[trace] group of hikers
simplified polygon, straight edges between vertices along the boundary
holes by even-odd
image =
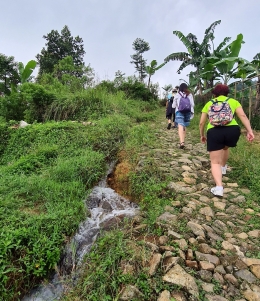
[[[201,142],[207,144],[207,150],[209,153],[211,165],[211,172],[216,185],[215,187],[211,188],[211,193],[218,197],[223,197],[223,190],[222,175],[227,173],[227,162],[229,155],[229,148],[236,146],[240,136],[241,130],[235,118],[235,114],[240,119],[247,132],[246,137],[249,142],[253,142],[254,135],[249,121],[240,103],[236,100],[228,96],[229,88],[226,84],[217,84],[212,91],[213,98],[206,103],[201,112],[201,116],[199,125],[200,137]],[[185,138],[190,121],[194,115],[194,101],[192,93],[189,90],[187,84],[183,83],[178,87],[177,85],[168,96],[166,104],[166,117],[168,121],[167,129],[169,130],[172,126],[173,120],[173,128],[178,128],[179,140],[179,149],[185,149]]]

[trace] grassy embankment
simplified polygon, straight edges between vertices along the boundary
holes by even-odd
[[[77,229],[80,222],[87,217],[87,213],[83,201],[89,191],[106,172],[108,162],[114,159],[129,134],[137,128],[142,127],[138,122],[155,119],[154,110],[157,105],[126,99],[122,93],[115,95],[109,95],[101,90],[93,90],[69,103],[53,104],[51,115],[56,114],[65,114],[67,110],[81,110],[82,119],[78,121],[47,122],[43,124],[33,124],[21,129],[12,128],[13,122],[0,124],[0,174],[1,178],[0,191],[1,230],[0,247],[0,300],[19,300],[36,284],[49,275],[54,269],[60,257],[62,248],[68,239]],[[92,124],[84,124],[80,121],[92,121]]]

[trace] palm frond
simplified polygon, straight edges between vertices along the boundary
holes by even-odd
[[[192,47],[190,40],[185,36],[184,35],[182,32],[178,31],[173,31],[173,35],[174,34],[180,39],[187,49],[190,54],[191,54],[191,45]]]
[[[214,35],[214,31],[216,26],[221,23],[221,20],[219,20],[214,22],[205,30],[204,37],[204,38],[201,44],[201,48],[203,52],[208,51],[212,48],[211,47],[209,43],[209,41],[213,41],[215,37]]]
[[[221,23],[221,20],[220,20],[213,22],[205,31],[205,36],[209,35],[210,34],[214,35],[212,34],[214,34],[215,27]]]
[[[177,72],[179,75],[181,71],[186,67],[190,65],[193,65],[194,64],[194,60],[193,59],[189,59],[187,60],[182,63],[177,71]]]
[[[195,42],[195,44],[199,42],[196,42],[199,40],[197,38],[194,34],[190,33],[185,37],[190,41],[190,43],[194,44]]]
[[[166,63],[172,60],[183,61],[187,60],[188,58],[189,60],[190,55],[188,53],[184,52],[176,52],[178,53],[173,53],[166,57],[164,60]]]
[[[252,58],[255,60],[260,60],[260,53],[258,53]]]
[[[219,45],[216,49],[215,52],[218,52],[230,41],[231,37],[225,37],[224,39]]]

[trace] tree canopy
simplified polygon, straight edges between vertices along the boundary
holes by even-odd
[[[77,67],[84,65],[84,61],[83,60],[85,52],[82,38],[78,36],[74,37],[72,36],[68,26],[64,26],[60,34],[57,30],[53,30],[47,34],[42,37],[47,41],[44,48],[41,51],[41,53],[36,55],[37,61],[39,65],[39,73],[40,77],[43,73],[52,73],[54,70],[54,66],[58,64],[58,62],[68,56],[72,57],[74,64]],[[75,74],[75,76],[80,77],[82,76],[82,71],[78,70]]]
[[[144,40],[145,39],[137,38],[133,43],[132,45],[134,50],[135,50],[135,54],[131,55],[132,60],[130,63],[134,64],[137,72],[139,73],[139,78],[142,82],[147,75],[145,68],[146,68],[146,61],[143,57],[143,53],[149,50],[150,50],[150,48],[149,43]]]

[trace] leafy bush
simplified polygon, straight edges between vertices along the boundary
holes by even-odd
[[[38,84],[28,83],[26,83],[21,86],[21,92],[20,94],[21,96],[27,104],[27,107],[24,113],[24,117],[27,122],[31,122],[35,121],[40,122],[44,121],[45,117],[45,112],[49,105],[53,102],[55,98],[54,94],[48,91],[42,86]]]
[[[135,99],[139,100],[148,101],[156,99],[155,95],[147,88],[145,84],[138,81],[134,81],[136,82],[125,82],[121,84],[118,88],[120,90],[124,92],[125,92],[126,96],[127,97],[131,99]]]
[[[11,119],[19,121],[24,119],[28,122],[32,122],[36,121],[41,122],[44,120],[45,111],[55,98],[54,94],[48,91],[42,86],[38,84],[30,83],[24,83],[20,88],[20,92],[12,92],[10,96],[3,97],[2,101],[1,99],[0,113],[5,119],[7,121]]]
[[[10,133],[10,130],[7,123],[0,123],[0,156],[1,156],[5,149],[6,145],[7,145]]]
[[[0,115],[4,117],[5,121],[9,121],[11,119],[16,120],[20,120],[24,119],[24,113],[26,109],[26,101],[21,97],[20,93],[14,92],[9,95],[10,96],[1,97],[0,100]]]

